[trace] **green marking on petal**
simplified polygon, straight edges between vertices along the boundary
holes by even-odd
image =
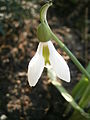
[[[45,60],[45,66],[47,63],[50,64],[49,57],[50,54],[49,49],[47,45],[44,45],[43,48],[43,56]]]

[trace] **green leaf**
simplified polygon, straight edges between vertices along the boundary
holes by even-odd
[[[51,82],[58,90],[61,94],[66,100],[68,102],[69,102],[74,109],[79,111],[84,117],[89,118],[90,118],[90,115],[83,110],[75,101],[73,98],[67,91],[59,82],[55,80],[56,81],[51,81]]]
[[[73,108],[81,113],[84,117],[89,118],[90,118],[90,115],[83,110],[75,101],[73,98],[68,92],[62,85],[63,84],[59,84],[61,83],[57,81],[55,72],[51,69],[53,68],[48,67],[48,75],[51,81],[51,82],[57,89],[65,99],[66,101],[70,103],[70,104]],[[52,76],[54,76],[53,78],[52,80]]]
[[[89,83],[90,85],[90,83],[86,77],[84,76],[86,75],[82,75],[82,76],[79,83],[76,85],[72,91],[72,96],[73,96],[75,100],[79,100],[83,94],[86,89],[88,85]],[[89,63],[86,69],[88,72],[89,74],[90,72],[90,63]]]

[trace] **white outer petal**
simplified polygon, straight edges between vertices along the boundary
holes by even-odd
[[[30,86],[35,86],[39,79],[43,71],[45,63],[44,64],[44,59],[42,55],[42,48],[43,44],[41,43],[39,43],[37,51],[35,55],[31,60],[29,63],[28,68],[28,81]]]
[[[51,41],[49,41],[48,44],[49,49],[50,53],[50,58],[49,56],[50,62],[51,66],[52,64],[53,69],[56,73],[59,78],[67,82],[70,82],[70,71],[68,66],[66,62],[63,58],[56,50]]]

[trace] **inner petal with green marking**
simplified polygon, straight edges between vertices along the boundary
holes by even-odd
[[[49,50],[48,45],[44,45],[43,48],[43,56],[45,60],[45,65],[48,64],[50,64],[49,57],[50,53]]]

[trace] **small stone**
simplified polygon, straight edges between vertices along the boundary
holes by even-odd
[[[0,120],[6,120],[7,118],[7,116],[3,114],[2,116],[1,114]]]
[[[5,95],[8,97],[10,97],[10,94],[8,93]]]

